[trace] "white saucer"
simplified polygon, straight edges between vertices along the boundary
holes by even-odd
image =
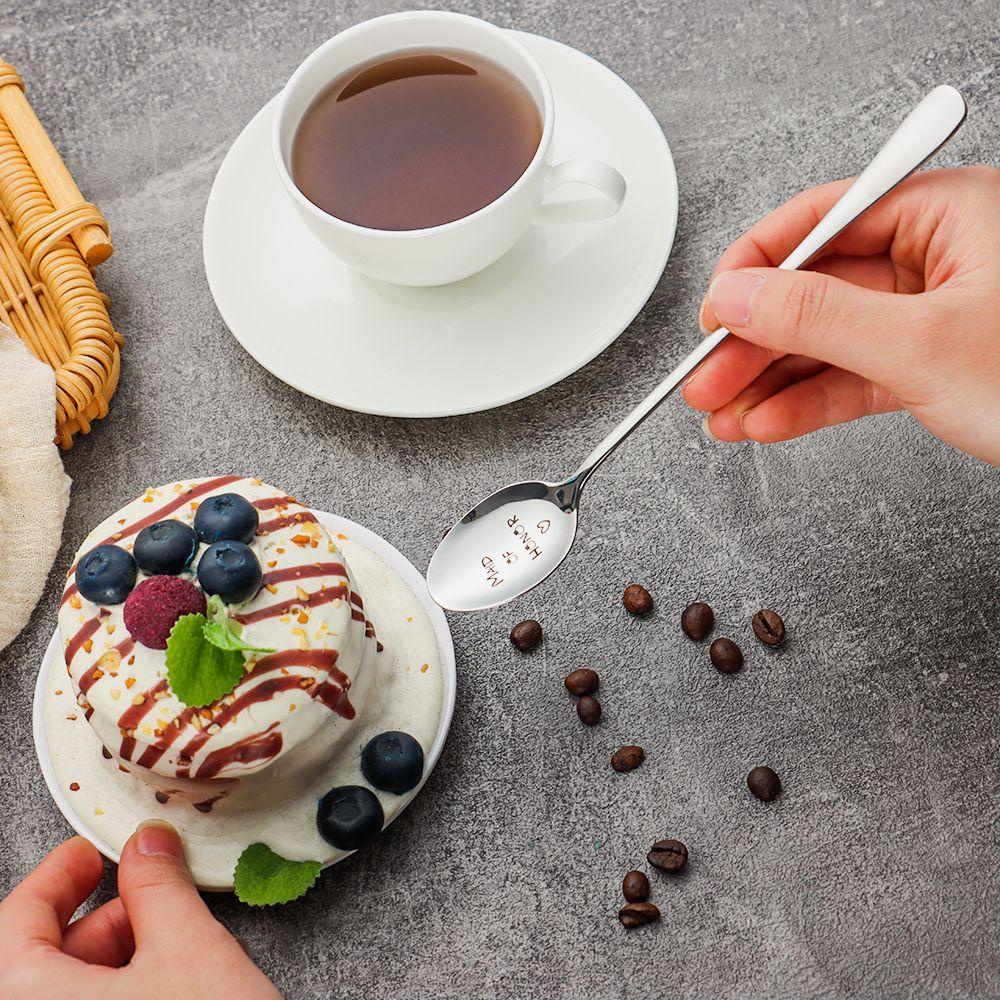
[[[338,784],[364,783],[355,757],[346,752],[331,764],[331,774],[319,774],[297,800],[276,802],[274,808],[238,818],[243,830],[234,829],[234,821],[224,810],[203,814],[182,803],[158,803],[151,788],[134,775],[119,773],[117,761],[103,758],[100,740],[77,709],[63,663],[59,635],[56,630],[45,653],[36,682],[33,705],[33,737],[44,780],[58,808],[75,831],[93,843],[101,853],[117,863],[126,834],[117,843],[94,828],[106,820],[96,818],[95,809],[129,832],[143,819],[164,818],[175,824],[185,838],[187,859],[199,887],[210,890],[232,890],[231,874],[237,857],[248,844],[260,839],[287,858],[324,860],[324,868],[348,855],[323,843],[315,832],[316,801],[328,788]],[[424,672],[410,667],[409,658],[433,659],[435,640],[440,664],[441,711],[435,735],[425,756],[424,776],[419,786],[401,797],[379,792],[388,825],[419,792],[440,756],[451,722],[456,696],[456,663],[450,629],[442,610],[430,599],[423,576],[398,550],[372,531],[343,517],[314,511],[321,523],[340,539],[379,635],[385,640],[387,653],[396,651],[390,668],[399,687],[377,718],[365,719],[350,739],[357,752],[377,732],[395,729],[411,731],[408,715]],[[397,574],[396,583],[410,611],[425,611],[434,635],[428,634],[430,649],[404,648],[405,637],[402,633],[399,596],[386,593],[389,588],[365,587],[368,560],[377,563],[371,553]],[[50,754],[50,743],[72,748],[59,763]],[[368,549],[367,559],[359,558],[363,549]],[[53,690],[62,692],[58,703]]]
[[[617,75],[587,55],[547,38],[515,33],[544,66],[555,95],[554,161],[591,156],[617,167],[627,179],[629,193],[619,214],[603,219],[601,197],[570,187],[555,196],[515,248],[489,269],[462,282],[439,288],[407,288],[385,284],[352,271],[318,245],[296,216],[271,160],[270,129],[276,98],[264,107],[244,129],[221,165],[209,196],[204,223],[204,260],[209,286],[223,319],[241,344],[261,365],[288,384],[323,401],[353,410],[389,416],[432,417],[479,411],[528,396],[572,374],[614,341],[642,308],[663,272],[675,233],[678,197],[673,159],[663,133],[645,104]],[[590,221],[552,221],[567,214]]]

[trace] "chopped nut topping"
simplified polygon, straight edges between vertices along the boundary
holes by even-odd
[[[298,534],[291,538],[292,542],[300,547],[304,547],[310,544],[311,538],[305,534]]]
[[[90,653],[92,649],[93,645],[93,640],[89,638],[83,643],[83,647],[86,653]]]
[[[145,701],[145,696],[141,694],[137,694],[132,700],[131,704],[136,707],[143,705]]]
[[[266,584],[265,589],[272,594],[275,594],[277,591],[277,587],[271,584]]]
[[[124,681],[126,689],[131,689],[136,682],[136,677],[129,677]]]
[[[75,593],[70,596],[69,601],[70,606],[78,611],[82,607],[81,598]]]
[[[110,692],[110,696],[113,701],[118,701],[121,697],[121,689],[115,688]]]
[[[308,601],[310,596],[308,592],[304,590],[301,586],[296,585],[296,595],[303,601]]]

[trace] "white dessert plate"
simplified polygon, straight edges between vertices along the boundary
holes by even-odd
[[[443,287],[413,288],[386,284],[354,272],[318,244],[298,218],[278,178],[269,145],[275,98],[250,121],[225,157],[210,192],[204,221],[203,248],[208,284],[225,323],[248,352],[271,373],[302,392],[343,408],[387,416],[434,417],[479,411],[520,399],[558,382],[592,360],[630,324],[654,290],[668,258],[676,227],[678,192],[672,156],[662,130],[645,104],[619,76],[587,55],[547,38],[516,32],[549,75],[555,98],[554,161],[591,156],[617,167],[628,181],[628,191],[621,211],[609,219],[601,195],[572,184],[553,195],[520,242],[493,266],[469,279]]]
[[[100,740],[81,716],[70,721],[62,703],[54,707],[52,693],[58,681],[48,684],[51,670],[63,670],[58,629],[49,643],[38,674],[33,701],[33,737],[44,780],[58,808],[75,831],[93,843],[101,853],[117,863],[121,845],[94,828],[113,820],[125,832],[145,818],[164,818],[174,823],[185,836],[188,860],[200,889],[232,891],[231,873],[237,857],[249,843],[262,839],[287,857],[316,857],[315,805],[325,786],[363,782],[354,754],[347,751],[330,764],[332,775],[317,775],[290,809],[287,801],[269,813],[241,816],[235,821],[223,811],[204,815],[184,805],[183,810],[157,805],[152,789],[132,774],[120,775],[116,763],[102,759]],[[409,804],[425,783],[441,754],[452,718],[456,694],[456,664],[450,628],[443,612],[429,597],[423,576],[395,547],[369,529],[337,515],[314,511],[323,526],[339,537],[363,593],[366,571],[360,548],[369,550],[402,579],[403,589],[413,593],[410,608],[427,612],[440,663],[440,713],[436,733],[425,758],[424,778],[416,788],[400,797],[377,793],[386,811],[386,826]],[[349,745],[357,752],[375,732],[405,728],[406,707],[394,701],[350,738]],[[378,618],[399,610],[388,603],[399,600],[367,590],[366,607],[384,639],[399,632],[398,622]],[[81,779],[77,790],[69,791],[67,767],[59,768],[49,748],[60,739],[73,741],[71,771]],[[402,702],[415,694],[416,673],[400,676]],[[324,868],[342,859],[348,853],[327,849]],[[68,679],[65,706],[75,707]],[[100,803],[101,821],[95,820],[95,803]],[[401,709],[393,725],[393,705]],[[114,810],[121,811],[120,823],[114,815]],[[243,829],[228,828],[238,822]],[[284,827],[295,827],[289,836]]]

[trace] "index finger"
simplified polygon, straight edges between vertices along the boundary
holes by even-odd
[[[713,278],[722,271],[748,267],[778,267],[854,182],[854,178],[847,178],[808,189],[793,197],[753,226],[726,249],[713,272]],[[848,226],[823,249],[816,259],[835,254],[850,256],[867,256],[881,254],[890,248],[899,229],[906,203],[916,197],[923,204],[928,175],[921,175],[906,182],[881,200]],[[701,323],[708,331],[717,328],[719,324],[706,297],[701,313]]]
[[[99,852],[87,841],[80,837],[75,837],[55,848],[0,904],[0,942],[5,949],[19,950],[29,943],[40,941],[59,947],[63,931],[75,911],[93,892],[100,880],[104,866]]]

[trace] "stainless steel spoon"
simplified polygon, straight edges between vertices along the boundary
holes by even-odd
[[[570,478],[561,483],[523,482],[507,486],[478,503],[445,536],[439,544],[428,567],[427,580],[431,597],[444,608],[462,612],[500,606],[534,587],[555,571],[569,553],[576,535],[579,503],[583,488],[596,469],[682,381],[730,335],[724,327],[705,338],[664,381],[601,441]],[[854,220],[917,169],[949,140],[965,119],[966,105],[958,91],[948,85],[935,88],[913,109],[853,184],[779,267],[792,270],[803,266]]]

